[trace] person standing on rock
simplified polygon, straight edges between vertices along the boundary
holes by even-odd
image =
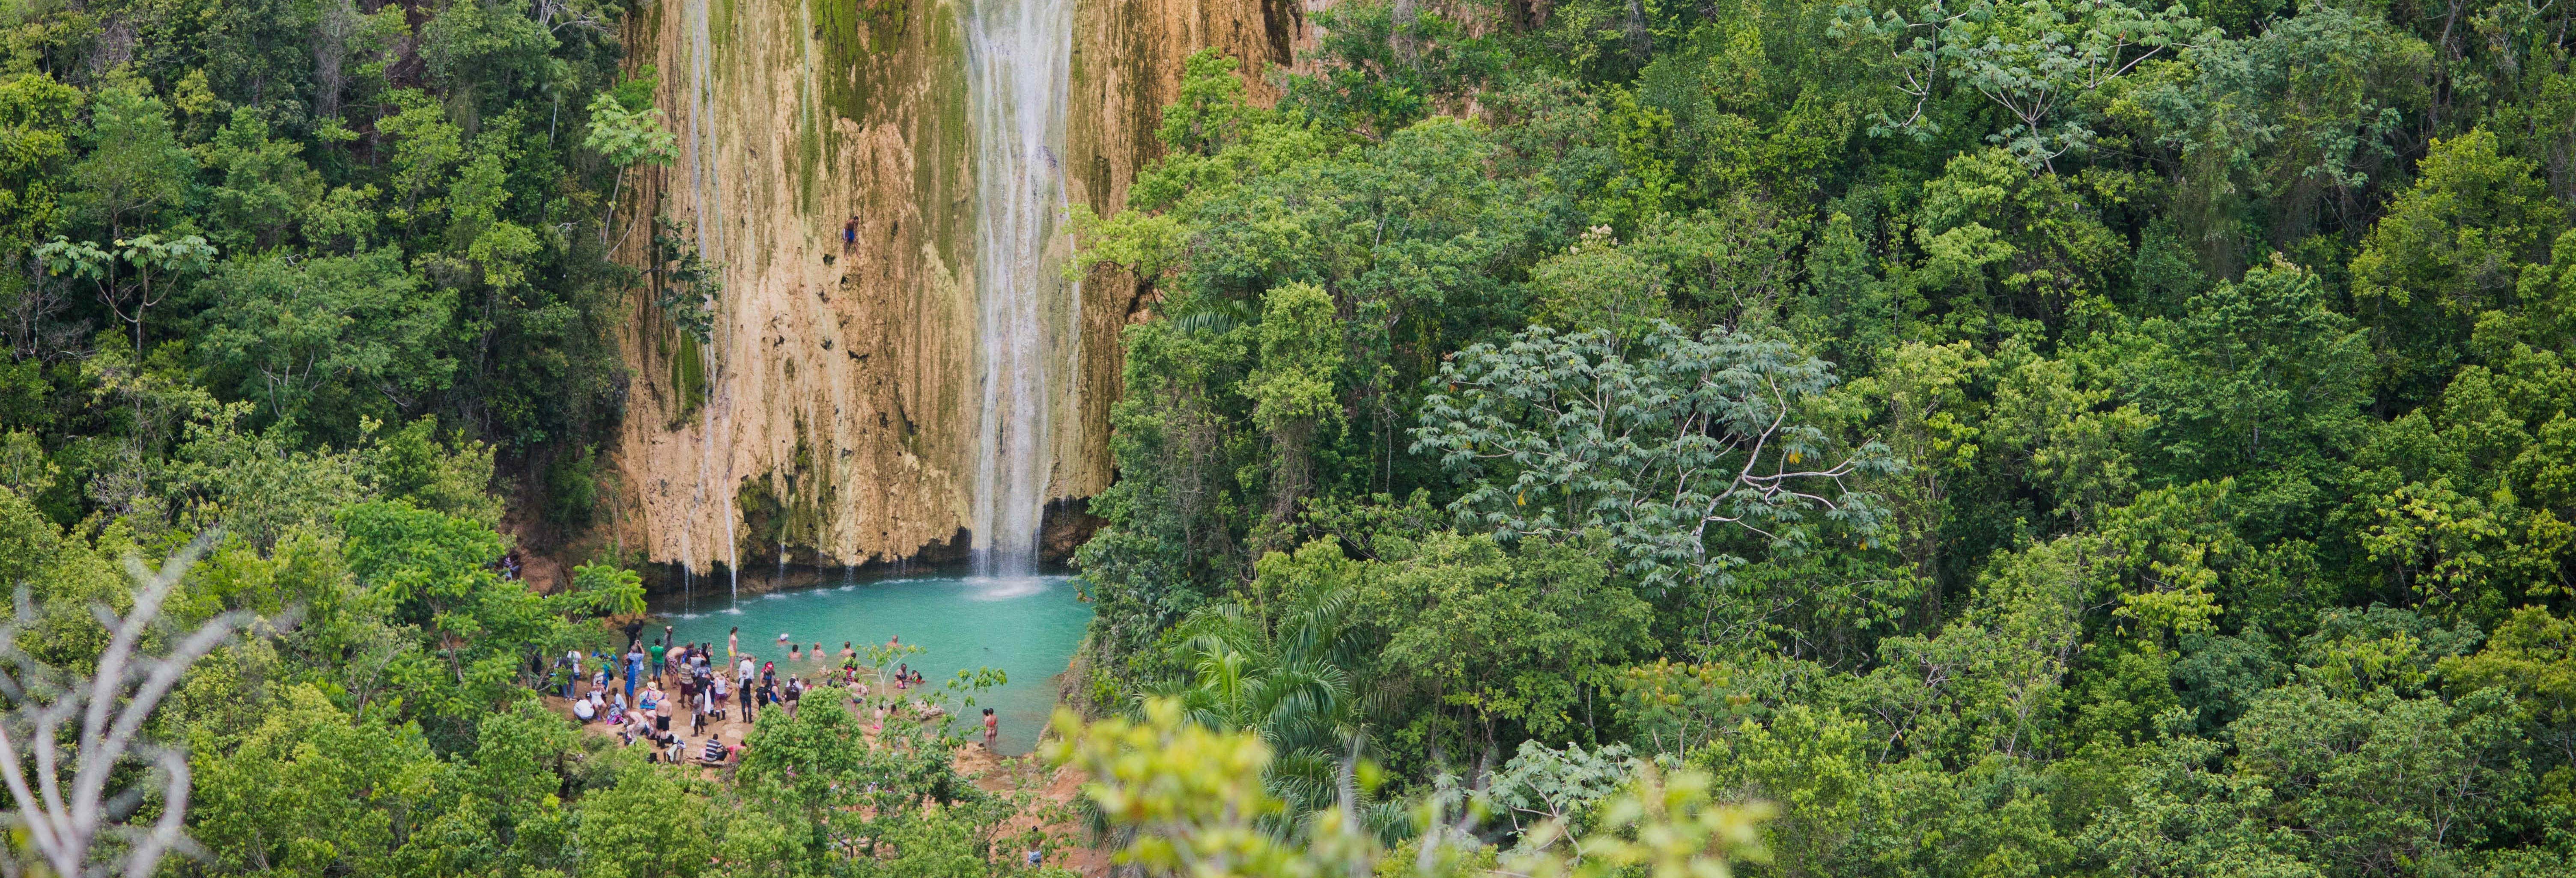
[[[739,628],[734,626],[729,633],[727,659],[735,658],[740,653],[739,640]]]
[[[996,751],[998,738],[998,718],[994,709],[990,707],[985,707],[982,712],[982,721],[984,729],[984,743],[988,752]]]

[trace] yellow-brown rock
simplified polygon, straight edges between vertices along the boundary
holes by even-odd
[[[662,74],[659,102],[681,142],[679,161],[640,176],[621,253],[640,262],[653,215],[673,217],[724,270],[712,340],[702,348],[676,331],[640,293],[622,340],[634,376],[613,460],[617,495],[609,529],[625,550],[702,575],[727,567],[753,577],[786,564],[809,568],[950,555],[961,550],[976,442],[975,210],[958,0],[665,0],[629,22],[629,46]],[[1069,197],[1108,214],[1121,204],[1137,169],[1154,156],[1153,132],[1189,53],[1212,44],[1247,60],[1248,76],[1286,55],[1303,35],[1304,7],[1277,0],[1077,0],[1066,156],[1075,172]],[[1108,484],[1107,417],[1119,380],[1117,337],[1140,293],[1134,280],[1097,273],[1083,283],[1081,368],[1056,389],[1049,497],[1086,498]]]

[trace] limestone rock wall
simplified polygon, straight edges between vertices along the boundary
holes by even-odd
[[[651,216],[668,216],[722,269],[724,287],[708,344],[685,337],[641,293],[622,341],[634,374],[626,416],[610,459],[615,489],[610,537],[665,569],[703,575],[732,568],[751,580],[812,578],[818,569],[908,560],[944,562],[962,554],[976,432],[973,172],[957,0],[664,0],[630,22],[628,41],[663,77],[659,100],[682,144],[677,163],[640,176],[622,252],[640,262],[651,241]],[[1112,213],[1152,148],[1161,105],[1176,94],[1182,59],[1209,44],[1254,62],[1282,61],[1303,33],[1304,9],[1293,0],[1079,0],[1066,155],[1078,173],[1069,198]],[[1109,484],[1107,411],[1119,388],[1117,333],[1137,307],[1138,283],[1103,271],[1083,283],[1082,367],[1058,388],[1050,497],[1086,498]]]
[[[1137,171],[1161,153],[1156,136],[1164,106],[1177,98],[1183,63],[1195,51],[1212,46],[1238,59],[1252,97],[1265,103],[1275,98],[1262,76],[1269,65],[1287,66],[1309,37],[1306,0],[1080,0],[1075,11],[1071,103],[1068,109],[1067,154],[1076,172],[1070,198],[1106,216],[1122,208]],[[1087,496],[1109,482],[1108,411],[1119,395],[1121,359],[1116,340],[1119,329],[1138,314],[1144,289],[1133,277],[1103,269],[1085,279],[1084,335],[1087,341],[1078,399],[1083,411],[1073,425],[1080,433],[1058,438],[1060,448],[1070,441],[1088,453],[1072,461],[1069,483],[1083,487],[1067,496]]]

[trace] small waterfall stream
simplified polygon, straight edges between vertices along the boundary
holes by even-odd
[[[979,309],[979,434],[971,512],[976,575],[1015,577],[1034,573],[1041,514],[1051,476],[1049,379],[1063,368],[1078,315],[1078,289],[1060,276],[1066,252],[1065,189],[1059,165],[1070,76],[1072,0],[971,0],[964,6],[970,121],[974,143],[978,206],[975,279]]]
[[[711,0],[683,0],[682,9],[684,33],[687,43],[688,97],[687,153],[694,207],[692,222],[698,253],[711,262],[722,262],[724,250],[723,182],[720,168],[713,160],[717,145],[714,127],[712,44],[710,25]],[[733,494],[718,487],[731,481],[720,476],[715,458],[718,437],[725,435],[729,424],[729,406],[721,399],[711,400],[700,421],[699,463],[691,502],[700,508],[719,497],[729,508],[734,501]],[[734,519],[738,516],[729,510],[724,519],[730,594],[738,601],[740,563],[734,533]],[[680,530],[681,562],[685,578],[693,563],[689,528],[685,521]],[[710,344],[703,355],[712,379],[723,361],[718,344]],[[716,555],[710,550],[707,559],[712,567]],[[715,337],[720,344],[725,336],[720,330]],[[722,470],[732,469],[729,460]]]

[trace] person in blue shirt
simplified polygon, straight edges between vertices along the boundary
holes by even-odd
[[[625,685],[625,690],[629,703],[632,703],[636,690],[639,677],[642,671],[643,657],[642,652],[631,649],[626,655],[624,681]]]

